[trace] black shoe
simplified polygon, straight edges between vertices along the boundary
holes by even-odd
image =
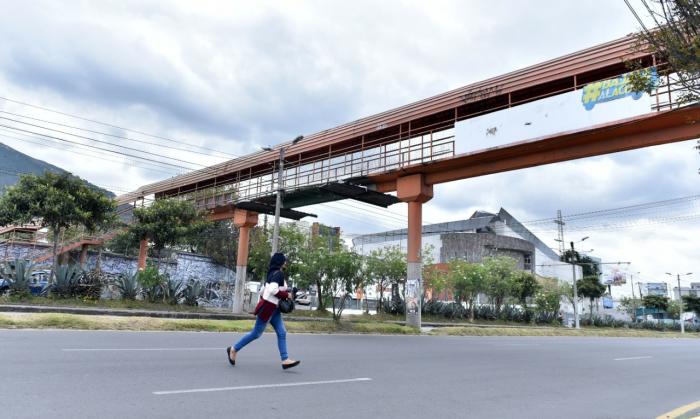
[[[290,368],[292,368],[300,364],[300,362],[301,361],[297,360],[287,364],[284,364],[283,362],[282,367],[285,371],[286,370]]]
[[[230,365],[235,366],[235,361],[230,358],[230,353],[232,348],[231,347],[227,347],[226,350],[227,354],[227,358],[230,364]]]

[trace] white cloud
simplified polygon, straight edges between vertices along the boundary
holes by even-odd
[[[0,18],[0,95],[124,127],[238,155],[303,134],[308,134],[607,41],[637,30],[636,22],[623,3],[602,0],[582,2],[445,1],[333,2],[183,2],[87,2],[72,4],[69,10],[58,2],[10,2]],[[568,214],[697,194],[700,160],[688,142],[465,180],[435,187],[435,199],[425,206],[425,221],[464,219],[477,209],[496,211],[503,206],[522,221],[554,216],[558,208]],[[597,255],[605,259],[628,259],[654,279],[672,266],[700,273],[700,267],[691,249],[697,247],[697,224],[674,223],[590,233]],[[166,174],[134,167],[133,161],[119,163],[68,153],[66,145],[50,148],[1,137],[1,141],[28,154],[74,172],[98,184],[127,190],[164,178]],[[365,232],[399,227],[405,217],[405,204],[369,215],[365,210],[316,209],[323,222],[342,225],[347,232]],[[0,109],[151,142],[172,143],[2,101]],[[143,143],[121,143],[206,166],[222,159],[156,147]]]

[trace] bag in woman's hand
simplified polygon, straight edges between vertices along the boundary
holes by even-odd
[[[285,298],[287,299],[283,299],[279,300],[279,306],[280,312],[285,313],[290,313],[294,310],[295,306],[294,301],[289,298]]]

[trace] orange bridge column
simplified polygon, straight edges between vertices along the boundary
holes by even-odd
[[[243,306],[245,286],[247,275],[247,263],[249,251],[249,246],[250,228],[258,224],[258,214],[247,210],[237,209],[234,212],[234,225],[239,228],[239,233],[237,257],[236,276],[234,289],[233,308],[233,313],[239,314],[243,312]]]
[[[82,244],[79,262],[80,269],[84,271],[86,263],[88,248],[88,244]]]
[[[402,201],[408,203],[407,272],[405,296],[406,316],[406,324],[412,327],[421,328],[422,266],[421,257],[422,217],[422,205],[433,197],[433,190],[432,185],[426,185],[422,174],[416,174],[397,179],[397,197]]]
[[[139,252],[138,262],[137,267],[138,271],[143,271],[146,267],[146,261],[148,246],[148,240],[144,239],[140,241]]]

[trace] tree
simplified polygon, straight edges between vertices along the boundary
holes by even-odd
[[[600,265],[589,256],[585,255],[582,256],[579,252],[575,251],[573,253],[573,259],[571,258],[572,254],[572,250],[566,250],[559,260],[564,261],[562,262],[572,263],[572,260],[575,261],[575,264],[580,265],[582,269],[583,276],[600,276],[601,274]]]
[[[135,256],[138,254],[139,246],[139,239],[131,231],[127,230],[117,235],[106,243],[105,246],[108,251],[115,253],[122,254],[126,256]]]
[[[325,298],[329,295],[325,280],[327,273],[327,256],[329,252],[326,241],[317,238],[313,239],[309,239],[308,247],[299,254],[298,267],[298,271],[299,285],[305,288],[314,285],[316,288],[318,302],[317,311],[325,311]],[[332,297],[332,290],[330,294]]]
[[[379,312],[383,306],[383,294],[385,289],[392,284],[398,284],[405,279],[407,270],[406,256],[398,246],[393,246],[372,250],[367,260],[368,269],[377,287],[379,295],[379,300],[377,310]]]
[[[236,265],[238,234],[238,229],[233,226],[231,220],[221,220],[209,223],[200,231],[193,229],[190,236],[183,239],[183,245],[191,252],[201,254],[209,257],[217,263],[230,269],[234,269]]]
[[[323,263],[325,267],[324,283],[325,289],[330,291],[331,297],[333,317],[338,322],[344,309],[347,297],[357,289],[362,287],[360,271],[362,267],[362,257],[353,251],[341,247],[340,249],[326,253],[323,258]],[[335,296],[339,294],[337,302]]]
[[[655,295],[648,295],[643,297],[642,301],[645,308],[658,309],[656,310],[666,311],[668,307],[669,303],[669,299],[665,296]]]
[[[556,318],[559,312],[562,295],[565,296],[569,288],[562,283],[559,283],[555,278],[543,278],[538,281],[538,287],[534,297],[536,307],[538,312],[552,318]]]
[[[532,273],[525,271],[518,271],[513,274],[511,292],[511,296],[517,300],[524,309],[526,309],[527,303],[527,299],[535,295],[540,286],[536,278]]]
[[[628,5],[635,16],[637,16],[642,29],[638,36],[638,44],[637,49],[646,52],[652,52],[658,57],[657,61],[669,63],[667,67],[661,69],[662,75],[669,76],[684,89],[679,101],[687,103],[697,101],[700,97],[700,4],[695,0],[642,0],[641,2],[645,13],[654,21],[656,28],[648,29],[643,22],[634,8]],[[640,73],[631,80],[633,89],[637,91],[651,91],[653,83],[649,74]],[[639,62],[632,65],[639,66]]]
[[[204,214],[197,211],[192,202],[188,201],[172,199],[158,199],[149,207],[134,209],[134,221],[129,230],[140,240],[147,240],[153,243],[153,248],[158,259],[158,271],[160,266],[162,251],[166,246],[173,246],[185,243],[186,239],[202,232],[208,225],[204,218]]]
[[[584,276],[583,278],[577,281],[578,294],[589,299],[590,307],[589,319],[592,323],[593,311],[593,304],[595,300],[601,297],[605,294],[606,288],[600,281],[599,276]]]
[[[262,227],[253,227],[250,232],[250,238],[248,264],[248,275],[253,279],[262,283],[265,281],[271,255],[271,250],[270,233]]]
[[[618,305],[618,310],[623,312],[630,316],[631,319],[636,320],[636,312],[638,306],[639,308],[642,304],[642,301],[640,299],[627,297],[622,297]]]
[[[60,174],[46,172],[42,175],[23,175],[15,186],[8,187],[0,200],[0,225],[7,225],[17,223],[39,222],[43,227],[48,227],[53,237],[53,262],[52,277],[54,277],[58,266],[58,239],[63,231],[72,226],[82,226],[91,234],[100,228],[104,228],[115,222],[116,218],[115,210],[116,206],[114,201],[101,192],[89,187],[83,180],[68,173]]]
[[[677,301],[673,301],[669,300],[668,303],[666,310],[665,308],[666,313],[669,318],[675,319],[680,317],[680,305]]]
[[[683,306],[685,311],[693,311],[696,316],[700,316],[700,296],[687,295],[682,297],[683,301]]]
[[[639,21],[642,29],[638,36],[637,50],[657,54],[658,61],[667,62],[669,66],[661,69],[660,74],[669,77],[669,84],[680,84],[681,90],[678,100],[680,104],[697,102],[700,98],[700,4],[695,0],[654,0],[652,4],[649,0],[642,0],[644,12],[652,18],[657,27],[650,30],[644,25],[635,9],[628,2],[628,6]],[[651,92],[655,84],[653,78],[649,73],[637,72],[630,79],[633,90],[637,92],[645,91]],[[632,62],[629,67],[638,68],[642,67],[642,63]],[[700,139],[695,148],[700,150]]]
[[[516,269],[516,262],[513,258],[502,256],[497,257],[484,258],[483,265],[486,273],[485,278],[484,291],[492,300],[495,307],[496,311],[500,313],[506,298],[509,294],[512,288],[512,283],[513,275]]]
[[[483,265],[471,263],[461,259],[453,259],[448,263],[449,271],[447,275],[449,283],[453,288],[454,296],[456,301],[461,303],[462,301],[466,302],[470,313],[470,322],[474,322],[476,298],[484,289],[485,283],[486,271]]]
[[[531,272],[523,271],[515,271],[512,276],[510,295],[519,303],[525,315],[525,322],[531,322],[533,312],[527,304],[527,300],[535,295],[539,288],[539,284],[535,276]]]

